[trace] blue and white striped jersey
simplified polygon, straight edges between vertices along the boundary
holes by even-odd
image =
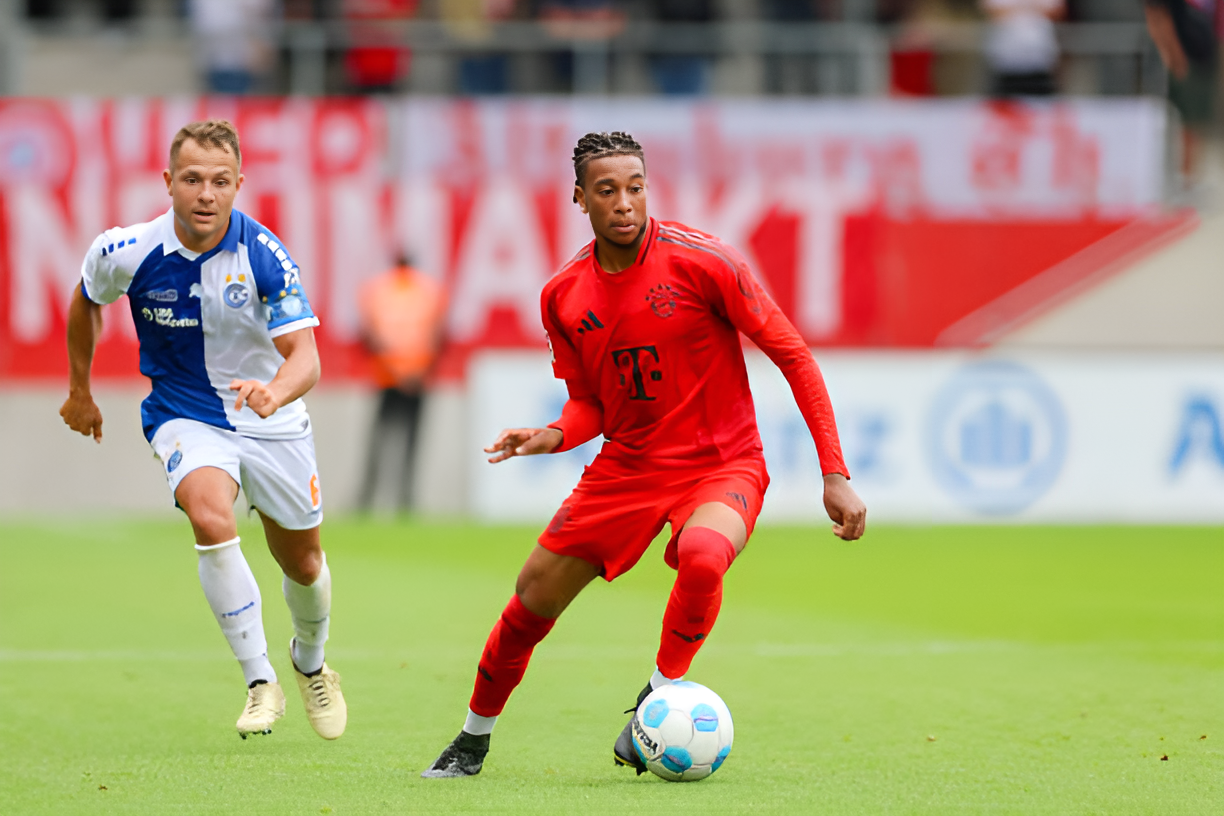
[[[184,247],[175,234],[172,211],[144,224],[107,230],[92,245],[82,266],[82,292],[93,303],[108,304],[127,294],[139,338],[141,372],[152,380],[152,391],[142,404],[142,425],[149,440],[163,422],[178,418],[192,419],[255,438],[284,439],[299,438],[309,433],[309,417],[301,399],[286,405],[264,420],[245,405],[240,412],[234,410],[235,395],[228,387],[234,378],[271,381],[283,362],[272,338],[319,324],[300,282],[299,270],[275,236],[256,221],[234,209],[226,235],[217,247],[201,255]]]

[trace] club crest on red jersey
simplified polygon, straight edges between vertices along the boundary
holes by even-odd
[[[670,317],[675,311],[678,292],[668,284],[659,284],[649,290],[646,300],[650,302],[652,311],[660,318]]]

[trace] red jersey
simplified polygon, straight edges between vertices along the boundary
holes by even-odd
[[[566,381],[570,396],[560,420],[552,425],[565,433],[561,450],[571,449],[602,433],[608,441],[600,455],[654,464],[715,465],[747,455],[760,455],[762,449],[739,336],[742,331],[776,363],[786,376],[815,441],[823,472],[848,474],[841,453],[833,414],[819,369],[799,334],[756,280],[742,256],[715,238],[680,224],[650,219],[635,264],[618,273],[608,274],[596,262],[594,240],[545,285],[541,299],[542,319],[552,347],[554,375]]]

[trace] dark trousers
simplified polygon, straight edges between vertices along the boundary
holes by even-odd
[[[992,92],[995,96],[1004,98],[1020,96],[1047,96],[1054,95],[1057,90],[1054,75],[1048,71],[1038,71],[1019,73],[998,73],[994,75]]]
[[[370,434],[367,464],[360,499],[360,507],[366,511],[372,508],[384,474],[390,473],[390,484],[397,511],[411,508],[414,491],[414,477],[421,408],[423,396],[420,391],[407,392],[396,388],[388,388],[381,392],[378,412]]]

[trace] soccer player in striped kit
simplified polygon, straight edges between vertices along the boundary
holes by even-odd
[[[665,523],[673,530],[663,558],[678,574],[665,612],[655,670],[637,699],[638,706],[653,688],[681,679],[712,629],[721,604],[723,576],[750,537],[768,482],[739,336],[745,333],[784,372],[814,440],[824,476],[824,502],[836,535],[851,541],[863,535],[867,509],[849,485],[830,402],[819,370],[802,338],[755,279],[741,255],[716,238],[679,224],[656,221],[647,214],[646,168],[642,147],[625,133],[584,135],[574,152],[574,200],[589,217],[596,238],[547,283],[542,294],[542,318],[553,352],[554,375],[567,383],[569,398],[559,419],[546,428],[507,429],[486,449],[492,462],[571,449],[603,433],[603,449],[540,537],[518,578],[515,592],[485,644],[463,730],[422,776],[455,777],[480,773],[496,719],[522,678],[534,648],[577,594],[597,576],[610,581],[633,567]],[[615,763],[644,772],[627,724],[614,744]]]
[[[68,427],[101,442],[103,419],[90,391],[90,369],[101,322],[101,307],[127,294],[140,346],[140,370],[153,384],[141,410],[144,433],[162,466],[176,504],[186,513],[195,534],[199,579],[209,605],[243,671],[248,698],[236,725],[239,734],[268,733],[285,711],[285,698],[267,654],[259,589],[241,550],[233,507],[240,486],[262,520],[269,548],[284,572],[283,591],[296,633],[290,644],[291,662],[310,723],[322,738],[336,739],[345,731],[347,711],[338,676],[324,661],[331,606],[331,575],[319,538],[322,505],[309,416],[300,398],[318,381],[320,366],[312,328],[317,325],[296,266],[274,234],[232,206],[243,181],[238,133],[228,121],[212,120],[186,125],[174,136],[164,177],[173,207],[148,223],[108,230],[94,241],[83,263],[81,284],[73,292],[68,323],[70,392],[60,412]]]

